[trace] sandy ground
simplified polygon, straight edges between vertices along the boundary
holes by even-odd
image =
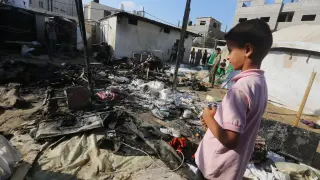
[[[16,108],[10,109],[4,110],[6,109],[0,109],[0,132],[9,133],[13,133],[13,131],[18,129],[22,126],[20,125],[22,124],[35,119],[37,114],[42,106],[42,103],[44,95],[42,96],[40,91],[34,91],[33,93],[29,94],[21,94],[21,96],[20,97],[30,104],[29,105],[29,106],[25,108]],[[14,97],[4,98],[5,97],[11,92],[7,91],[5,87],[0,87],[0,99],[2,104],[6,104],[4,103],[7,102],[13,101]]]

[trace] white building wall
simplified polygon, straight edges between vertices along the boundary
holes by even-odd
[[[107,42],[112,48],[113,46],[113,51],[115,51],[116,40],[117,22],[117,17],[115,16],[110,18],[109,18],[105,20],[101,21],[100,26],[100,42]]]
[[[262,63],[262,67],[261,68],[265,71],[265,75],[268,87],[269,100],[276,102],[275,105],[281,105],[289,109],[297,111],[299,108],[306,89],[308,84],[309,79],[312,72],[314,71],[318,73],[314,81],[308,98],[303,112],[304,114],[320,115],[320,98],[319,94],[320,88],[320,56],[316,56],[307,54],[303,54],[291,53],[280,51],[271,51],[266,57]]]
[[[121,19],[117,25],[116,32],[115,55],[119,57],[131,57],[133,52],[142,51],[154,51],[159,50],[164,53],[165,59],[169,59],[171,52],[172,47],[178,38],[180,40],[180,31],[175,30],[171,29],[169,34],[163,32],[162,27],[142,21],[138,21],[138,25],[128,24],[128,18],[121,18]],[[184,62],[188,62],[192,44],[192,37],[190,34],[186,40],[185,38],[185,47]]]
[[[33,0],[28,0],[30,4],[29,5],[31,10],[38,11],[36,12],[41,12],[49,14],[56,14],[65,15],[66,17],[70,16],[73,17],[77,17],[77,13],[75,4],[75,0]],[[52,3],[52,11],[51,8],[51,1]],[[43,5],[41,8],[40,4],[44,4]]]
[[[112,14],[117,11],[119,10],[99,3],[91,2],[84,6],[84,17],[85,19],[97,21],[105,17],[105,11],[110,12]]]

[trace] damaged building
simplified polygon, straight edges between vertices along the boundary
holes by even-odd
[[[169,25],[153,20],[140,16],[125,12],[117,12],[112,15],[105,17],[100,20],[100,42],[104,42],[108,43],[111,47],[115,57],[132,57],[135,52],[147,51],[152,52],[157,52],[162,59],[167,60],[169,59],[171,54],[172,48],[175,44],[179,44],[180,34],[181,29],[180,28]],[[188,61],[192,45],[193,37],[199,37],[200,35],[188,31],[185,37],[184,52],[184,57],[183,61],[186,62]]]
[[[194,39],[194,42],[204,43],[204,38],[211,38],[220,39],[224,39],[224,32],[220,30],[222,25],[221,22],[211,17],[198,17],[196,20],[196,22],[193,26],[192,21],[190,21],[187,28],[189,30],[197,33],[203,35],[203,37],[199,37]]]
[[[320,25],[320,15],[319,11],[320,7],[320,1],[310,0],[238,0],[238,2],[234,18],[233,26],[241,22],[252,19],[258,18],[263,20],[269,24],[271,30],[279,30],[287,27],[305,24],[314,25]]]

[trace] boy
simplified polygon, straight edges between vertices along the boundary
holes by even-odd
[[[263,20],[256,19],[243,22],[237,25],[228,32],[225,36],[228,48],[230,53],[227,58],[234,69],[243,71],[232,79],[235,83],[227,93],[222,102],[218,108],[205,108],[203,114],[203,120],[208,128],[206,133],[196,152],[196,162],[201,173],[197,173],[198,177],[202,175],[207,179],[238,180],[242,178],[254,148],[255,141],[259,128],[262,116],[266,108],[268,96],[267,87],[264,76],[264,72],[260,68],[262,61],[271,47],[273,41],[271,32],[269,27]]]
[[[224,74],[225,76],[226,66],[226,59],[224,59],[222,63],[221,62],[219,66],[220,72],[220,76],[221,78]]]

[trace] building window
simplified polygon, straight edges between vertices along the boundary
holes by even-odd
[[[215,28],[217,28],[217,23],[215,21],[213,24],[214,29]]]
[[[275,0],[265,0],[265,3],[263,4],[274,4],[275,2]]]
[[[242,7],[247,7],[251,6],[251,1],[244,1],[242,5]]]
[[[170,32],[170,28],[169,27],[165,27],[164,29],[164,33],[165,33],[169,34]]]
[[[57,11],[60,9],[56,7],[55,8],[54,6],[54,10]]]
[[[270,18],[271,17],[261,17],[260,19],[266,22],[269,22]]]
[[[66,11],[64,9],[60,9],[61,12],[65,13]]]
[[[39,1],[39,7],[42,8],[43,8],[43,2],[41,1]]]
[[[303,15],[301,21],[314,21],[316,17],[316,15]]]
[[[297,0],[283,0],[282,3],[284,4],[291,3],[295,3],[299,1]]]
[[[29,0],[29,4],[32,4],[32,0]]]
[[[200,25],[206,25],[206,21],[200,21]]]
[[[239,18],[239,21],[238,22],[240,23],[248,20],[246,19],[248,18]]]
[[[278,22],[292,22],[293,16],[294,16],[294,12],[281,12],[278,17],[277,23]]]
[[[134,18],[129,18],[128,21],[129,24],[134,25],[138,25],[138,19]]]
[[[111,12],[106,10],[104,10],[104,17],[111,15]]]

